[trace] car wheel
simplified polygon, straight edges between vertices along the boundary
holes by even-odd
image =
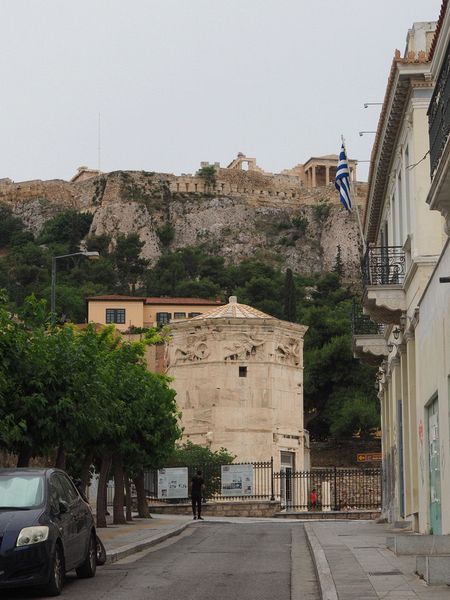
[[[107,559],[106,550],[103,544],[98,536],[96,536],[97,552],[97,566],[101,566],[105,564]]]
[[[91,534],[88,547],[88,551],[85,559],[83,563],[78,567],[76,569],[77,576],[81,578],[87,578],[94,577],[96,572],[97,558],[97,546],[95,534]]]
[[[45,587],[45,591],[46,595],[51,596],[57,596],[61,594],[64,583],[65,572],[63,552],[59,544],[56,544],[55,551],[53,556],[50,574],[49,582]]]

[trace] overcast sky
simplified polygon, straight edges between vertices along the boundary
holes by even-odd
[[[350,157],[360,160],[368,159],[374,135],[359,136],[359,130],[375,130],[380,106],[363,109],[363,102],[381,102],[395,48],[404,51],[407,31],[414,21],[437,20],[442,0],[126,0],[0,0],[1,35],[0,40],[1,93],[0,98],[0,176],[18,181],[30,179],[71,178],[79,165],[98,167],[98,115],[101,115],[101,170],[129,169],[194,174],[202,159],[227,165],[239,151],[257,159],[259,166],[275,173],[305,161],[311,156],[338,152],[341,132],[345,136]],[[367,179],[367,163],[360,164],[359,179]]]

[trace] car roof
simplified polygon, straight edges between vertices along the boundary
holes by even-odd
[[[46,475],[52,472],[59,471],[61,470],[53,468],[27,467],[22,468],[0,468],[0,475],[5,473],[9,474],[13,474]]]

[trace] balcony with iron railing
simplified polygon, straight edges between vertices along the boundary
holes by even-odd
[[[450,131],[450,109],[449,105],[450,95],[450,57],[448,49],[440,72],[436,82],[428,113],[429,123],[430,153],[430,159],[431,175],[433,176],[440,162]]]
[[[362,268],[364,288],[364,293],[362,304],[367,315],[375,322],[389,324],[396,324],[405,308],[405,294],[403,289],[406,273],[406,255],[404,249],[399,246],[383,246],[379,247],[369,246],[364,257]]]
[[[352,313],[352,329],[353,355],[361,361],[371,365],[379,365],[382,360],[388,353],[386,341],[384,336],[385,328],[385,324],[373,322],[368,315],[364,314],[361,304],[354,303]]]
[[[450,233],[450,108],[449,104],[450,98],[450,45],[445,54],[444,61],[438,76],[428,112],[429,126],[430,161],[431,184],[427,199],[431,209],[439,211],[446,221],[446,231]]]

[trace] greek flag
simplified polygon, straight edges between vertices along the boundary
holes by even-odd
[[[349,211],[351,211],[352,207],[350,191],[350,174],[344,144],[342,144],[336,172],[335,186],[339,193],[340,200],[344,207]]]

